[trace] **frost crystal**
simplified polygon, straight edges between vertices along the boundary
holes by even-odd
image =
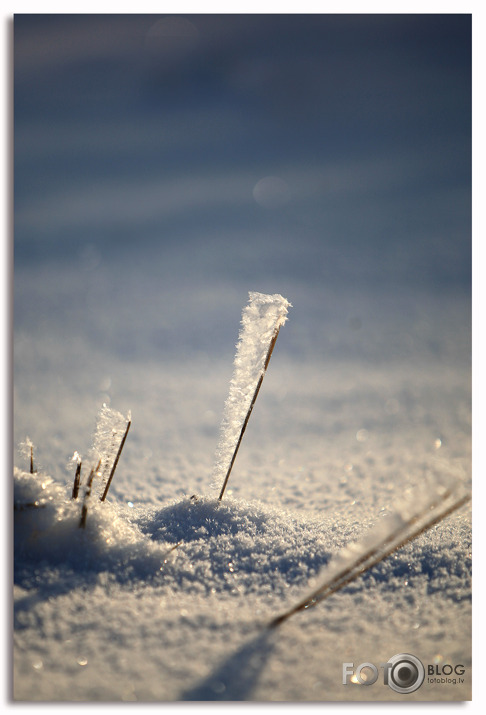
[[[131,418],[130,414],[126,417],[103,403],[98,419],[93,444],[93,451],[96,462],[100,461],[100,471],[103,483],[105,484],[109,476],[114,463],[119,451],[121,443],[127,428],[127,424]]]
[[[279,294],[269,295],[256,292],[249,292],[249,304],[242,311],[241,328],[234,363],[234,370],[229,389],[229,393],[224,409],[220,439],[216,455],[216,462],[213,474],[213,487],[221,486],[221,481],[227,472],[246,417],[255,395],[259,381],[267,368],[272,348],[280,327],[286,322],[288,309],[292,305]]]

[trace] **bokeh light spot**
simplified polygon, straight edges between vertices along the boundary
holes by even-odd
[[[281,208],[290,200],[291,196],[290,188],[286,182],[279,177],[273,176],[268,176],[259,180],[254,187],[253,194],[255,201],[261,206],[267,209],[275,210]]]

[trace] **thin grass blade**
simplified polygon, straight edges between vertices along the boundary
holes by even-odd
[[[269,295],[253,292],[249,292],[249,304],[243,309],[240,334],[235,357],[233,377],[230,382],[229,395],[225,405],[220,437],[213,476],[213,484],[216,488],[222,482],[218,499],[222,500],[239,448],[271,358],[281,326],[286,322],[288,309],[292,305],[279,294]]]
[[[472,496],[459,483],[451,487],[445,487],[439,484],[429,487],[429,491],[413,492],[397,506],[396,510],[368,532],[359,542],[350,544],[342,550],[327,568],[325,577],[321,585],[288,610],[270,622],[269,627],[274,628],[296,613],[314,606],[326,598],[335,593],[396,551],[422,534],[468,502]]]

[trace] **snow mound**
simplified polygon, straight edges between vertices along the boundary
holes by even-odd
[[[223,502],[213,497],[184,498],[152,513],[146,512],[139,521],[140,528],[151,539],[165,543],[180,544],[177,557],[164,568],[166,576],[176,586],[204,593],[227,592],[245,594],[267,591],[283,593],[290,585],[304,583],[328,561],[332,542],[322,524],[315,521],[302,519],[257,503],[228,498]]]
[[[55,483],[50,477],[40,474],[31,474],[14,469],[14,504],[15,508],[14,533],[16,582],[27,586],[37,574],[53,568],[76,572],[85,579],[90,573],[110,572],[121,582],[135,578],[148,578],[159,571],[167,550],[162,544],[146,539],[126,515],[128,508],[101,501],[94,494],[88,502],[88,513],[85,529],[79,528],[83,498],[72,500],[69,489]]]
[[[90,499],[85,529],[79,528],[82,500],[72,500],[69,489],[56,483],[48,476],[14,470],[15,524],[15,583],[25,588],[51,585],[72,580],[87,584],[97,580],[102,573],[122,586],[142,588],[152,586],[170,594],[183,592],[203,596],[222,594],[233,596],[252,595],[256,601],[267,595],[284,601],[309,587],[332,556],[350,540],[352,526],[346,527],[328,514],[312,518],[229,497],[224,502],[212,497],[185,497],[158,509],[100,501],[94,496]],[[371,589],[402,590],[412,585],[431,593],[439,591],[456,602],[470,596],[470,555],[464,556],[464,544],[469,534],[465,515],[457,514],[404,547],[344,589],[353,592]],[[464,539],[456,540],[463,519]]]
[[[74,571],[85,576],[107,571],[120,583],[142,580],[175,588],[184,588],[203,593],[227,592],[248,593],[264,588],[283,591],[291,583],[305,583],[328,559],[331,542],[323,538],[322,525],[287,515],[262,506],[228,498],[224,504],[215,498],[184,498],[158,510],[101,502],[94,496],[89,502],[87,521],[84,529],[79,528],[82,499],[73,500],[68,489],[57,484],[48,476],[14,470],[16,582],[25,586],[32,582],[34,566]]]

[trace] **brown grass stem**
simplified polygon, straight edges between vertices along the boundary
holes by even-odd
[[[74,480],[72,494],[72,499],[77,499],[78,497],[79,490],[81,478],[81,471],[82,463],[80,460],[77,464]]]
[[[167,557],[174,551],[184,543],[182,540],[181,540],[168,549],[166,553],[164,555],[164,563],[166,563]]]
[[[84,498],[83,503],[79,528],[85,528],[86,524],[87,515],[88,507],[88,502],[91,492],[92,484],[95,473],[99,471],[101,464],[101,459],[96,468],[92,468],[89,475],[87,482],[85,494]]]
[[[221,501],[225,491],[234,463],[244,434],[261,387],[263,380],[265,374],[279,333],[280,327],[278,327],[275,331],[268,349],[263,369],[259,379],[249,407],[242,426],[230,463],[218,498]]]
[[[100,498],[101,502],[105,500],[113,478],[118,462],[126,440],[131,423],[131,420],[128,420],[125,432],[123,437],[115,459],[108,479],[106,485],[105,490]]]
[[[428,511],[438,505],[429,505],[421,512],[408,521],[388,537],[378,546],[371,549],[356,561],[323,584],[311,594],[284,613],[274,619],[268,624],[268,628],[275,628],[297,612],[310,608],[335,593],[396,551],[412,541],[438,523],[454,511],[458,509],[470,500],[470,493],[457,498],[453,503],[438,514],[431,513],[425,522],[421,521]],[[412,524],[416,524],[416,528],[401,539],[403,531]],[[452,495],[449,491],[442,496],[441,501],[445,501]]]

